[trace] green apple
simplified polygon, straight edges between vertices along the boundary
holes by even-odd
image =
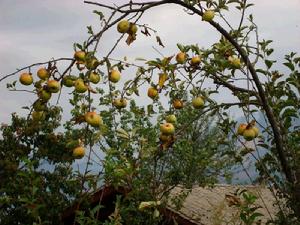
[[[118,32],[123,33],[127,33],[130,27],[130,23],[126,20],[123,20],[119,22],[117,26],[117,28]]]
[[[243,123],[239,125],[237,129],[237,134],[239,135],[243,135],[243,133],[246,129],[247,128],[247,124]]]
[[[86,122],[90,125],[94,127],[99,127],[103,122],[101,116],[95,112],[87,112],[84,116]]]
[[[45,119],[45,112],[43,111],[33,111],[31,115],[33,120],[36,121],[40,121]]]
[[[52,93],[56,93],[59,92],[60,88],[60,83],[58,81],[54,80],[48,80],[47,85],[47,90]]]
[[[75,91],[79,93],[83,93],[87,91],[88,88],[85,84],[83,80],[79,78],[80,79],[77,79],[74,83]]]
[[[121,76],[120,72],[117,70],[113,69],[110,73],[109,76],[109,80],[114,83],[116,83],[120,80]]]
[[[32,84],[33,82],[33,78],[31,74],[29,73],[22,73],[19,78],[20,83],[24,85],[28,85],[27,86]]]
[[[70,76],[65,76],[63,77],[63,81],[62,82],[64,86],[68,87],[72,87],[74,84],[74,80],[76,80],[72,77],[74,76],[72,76],[68,75]]]
[[[239,58],[233,56],[229,56],[228,59],[228,60],[233,67],[237,69],[241,68],[241,62]]]
[[[256,131],[251,128],[246,128],[248,129],[245,129],[243,133],[243,138],[244,136],[245,140],[249,141],[253,140],[256,136]]]
[[[36,101],[35,101],[33,105],[33,109],[36,111],[45,111],[47,108],[47,106],[45,102],[40,100],[40,99]]]
[[[212,10],[206,10],[203,14],[202,19],[203,21],[207,21],[208,22],[212,21],[215,15],[215,12]]]
[[[95,70],[99,65],[100,64],[97,58],[96,57],[92,57],[88,59],[86,63],[86,68],[90,70]]]
[[[45,80],[48,79],[50,75],[49,71],[45,68],[41,68],[37,71],[37,75],[41,80]]]
[[[160,125],[160,130],[162,134],[167,135],[171,135],[175,133],[175,128],[173,124],[171,123],[165,123]]]
[[[172,140],[172,136],[170,135],[160,134],[159,138],[161,142],[167,142]]]
[[[252,128],[255,133],[255,137],[257,137],[259,134],[259,129],[255,126],[252,127]]]
[[[169,114],[171,115],[167,115],[165,119],[166,121],[166,122],[170,123],[174,124],[172,123],[176,123],[177,119],[175,115],[173,114]]]
[[[202,97],[200,96],[197,97],[192,100],[192,104],[194,108],[198,109],[203,107],[204,105],[204,101]]]
[[[74,54],[74,58],[78,61],[83,61],[81,62],[85,61],[85,57],[86,55],[84,51],[76,51]]]
[[[125,98],[119,98],[117,99],[116,99],[113,101],[113,105],[117,108],[119,109],[124,108],[127,106],[127,102]]]
[[[42,89],[41,89],[38,93],[39,98],[43,101],[46,102],[51,98],[52,94],[52,93],[46,90]]]
[[[95,84],[99,83],[100,79],[100,75],[99,74],[94,72],[90,72],[89,75],[89,81]]]
[[[128,33],[132,35],[136,34],[138,30],[138,28],[136,24],[130,23],[130,27],[129,28]]]

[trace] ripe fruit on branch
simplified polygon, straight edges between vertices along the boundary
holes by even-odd
[[[117,108],[119,109],[124,108],[127,106],[127,102],[125,98],[119,98],[117,99],[116,99],[113,101],[113,105]]]
[[[228,59],[228,60],[233,67],[237,69],[241,68],[241,62],[239,58],[233,56],[229,56]]]
[[[100,79],[100,75],[98,73],[92,72],[89,74],[89,81],[95,84],[99,83]]]
[[[167,74],[166,73],[163,73],[159,74],[159,80],[158,84],[160,88],[162,88],[165,82],[168,78]]]
[[[167,142],[172,140],[172,136],[170,135],[160,134],[159,138],[161,142]]]
[[[153,99],[157,98],[158,94],[158,90],[156,88],[152,87],[151,86],[148,90],[147,94],[148,96],[149,97]]]
[[[50,99],[52,95],[51,92],[46,91],[48,90],[41,89],[38,93],[39,98],[43,101],[46,102]]]
[[[85,154],[85,150],[84,147],[80,146],[73,149],[73,156],[78,159],[83,158]]]
[[[87,112],[84,116],[86,122],[90,125],[94,127],[99,127],[103,122],[101,116],[95,112]]]
[[[195,109],[198,109],[203,107],[204,105],[204,99],[200,96],[197,97],[192,100],[192,104]]]
[[[175,115],[173,114],[169,114],[171,115],[167,115],[165,119],[167,121],[165,122],[172,123],[176,123],[177,119]]]
[[[85,84],[83,80],[79,78],[80,79],[77,79],[74,83],[75,91],[79,93],[83,93],[87,91],[88,88]]]
[[[114,69],[109,73],[109,80],[114,83],[116,83],[120,80],[121,76],[120,72],[118,70]]]
[[[86,59],[86,68],[90,70],[95,70],[100,64],[100,63],[96,57],[93,57]]]
[[[74,77],[69,75],[70,76],[66,76],[64,77],[62,82],[64,86],[68,87],[72,87],[74,84],[74,79],[75,81]]]
[[[184,64],[187,58],[187,57],[186,53],[182,52],[180,52],[176,55],[176,59],[177,63],[182,64]]]
[[[201,57],[199,55],[195,55],[197,56],[193,56],[191,59],[191,62],[190,62],[192,66],[196,66],[200,64],[201,60]]]
[[[237,129],[237,134],[239,135],[243,135],[243,133],[247,127],[247,124],[243,123],[239,125]]]
[[[76,51],[74,54],[74,58],[78,61],[84,62],[85,61],[85,57],[86,55],[84,51]]]
[[[175,99],[173,102],[173,107],[176,109],[182,109],[184,105],[183,106],[183,102],[179,99]]]
[[[252,126],[253,131],[254,129],[255,135],[255,139],[257,137],[259,133],[259,129],[255,126]]]
[[[162,134],[167,135],[171,135],[175,133],[175,128],[173,124],[171,123],[165,123],[160,125],[160,130]]]
[[[24,85],[31,85],[33,82],[33,78],[31,74],[29,73],[22,73],[19,78],[20,83]]]
[[[40,121],[45,119],[45,112],[43,111],[33,111],[31,115],[33,120],[36,121]]]
[[[36,111],[43,111],[47,109],[46,103],[43,101],[42,102],[39,98],[39,100],[35,101],[33,105],[33,109]]]
[[[132,35],[136,34],[138,29],[137,25],[136,25],[132,23],[130,23],[130,26],[128,32],[131,36]]]
[[[256,131],[251,127],[248,128],[248,127],[244,130],[243,134],[243,138],[244,136],[245,140],[249,141],[253,140],[256,136]]]
[[[117,26],[117,28],[118,32],[123,33],[127,33],[130,27],[130,23],[126,20],[123,20],[119,22]]]
[[[49,78],[50,74],[46,68],[41,68],[37,71],[37,75],[40,79],[45,80]]]
[[[60,85],[58,81],[54,80],[49,80],[47,83],[47,90],[52,93],[57,93],[60,89]]]
[[[208,21],[208,22],[212,21],[215,15],[215,12],[212,10],[207,10],[203,13],[202,20],[204,21]]]

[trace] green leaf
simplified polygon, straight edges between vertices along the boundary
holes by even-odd
[[[284,65],[288,67],[291,71],[294,71],[295,69],[294,65],[290,62],[285,62],[287,63],[283,63]]]
[[[265,63],[268,69],[270,69],[272,66],[274,62],[275,62],[277,61],[265,60]]]

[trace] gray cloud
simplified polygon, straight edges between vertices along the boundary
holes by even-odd
[[[91,25],[96,28],[99,24],[97,18],[91,11],[99,8],[85,4],[81,1],[67,0],[62,1],[44,0],[28,0],[24,1],[14,0],[0,0],[0,7],[1,18],[0,23],[1,32],[0,37],[0,76],[12,72],[17,68],[36,62],[46,61],[53,57],[69,56],[73,54],[72,43],[81,42],[87,37],[86,26]],[[140,23],[145,23],[157,30],[167,48],[158,47],[155,42],[155,37],[146,38],[140,33],[137,40],[129,48],[123,41],[113,56],[118,58],[125,56],[132,60],[136,57],[143,57],[147,58],[160,57],[151,46],[156,46],[164,55],[168,56],[177,53],[176,43],[180,42],[188,44],[197,43],[201,46],[207,47],[220,37],[218,33],[196,16],[189,16],[178,6],[171,5],[157,8],[145,13]],[[259,27],[260,37],[267,39],[274,39],[275,57],[282,60],[284,54],[290,51],[300,52],[300,32],[299,28],[300,20],[298,15],[300,4],[299,0],[279,1],[262,0],[253,2],[257,5],[249,11],[254,14],[255,19]],[[0,108],[0,122],[7,120],[11,111],[19,111],[20,107],[30,101],[27,94],[7,92],[4,81],[0,85],[0,103],[7,106]],[[119,36],[114,27],[105,34],[99,48],[98,53],[101,57],[108,52],[113,43],[117,40]],[[225,14],[230,22],[236,25],[238,24],[238,13],[234,11]],[[115,3],[119,5],[126,2],[126,0],[104,0],[100,2],[110,4]],[[218,100],[229,100],[229,95],[222,95]]]

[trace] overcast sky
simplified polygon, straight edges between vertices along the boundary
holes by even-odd
[[[86,26],[91,25],[97,29],[98,18],[91,12],[98,7],[85,4],[80,0],[0,0],[0,77],[12,72],[16,69],[33,63],[46,61],[52,58],[73,56],[73,50],[72,43],[81,42],[87,37]],[[140,22],[149,24],[158,31],[167,48],[163,48],[156,46],[154,38],[145,38],[139,33],[138,40],[129,47],[123,42],[114,56],[127,56],[132,59],[141,56],[148,58],[160,56],[151,47],[155,46],[166,56],[172,55],[177,52],[176,43],[184,43],[188,44],[197,43],[201,46],[207,47],[220,37],[214,29],[210,27],[196,16],[189,16],[178,6],[171,5],[153,9],[146,13]],[[289,0],[285,1],[275,0],[252,0],[256,5],[251,11],[259,28],[260,38],[275,40],[273,46],[275,50],[274,59],[282,61],[283,55],[291,51],[300,52],[300,14],[300,0]],[[10,92],[5,89],[7,83],[3,81],[0,85],[0,123],[8,120],[10,113],[15,111],[20,112],[22,106],[34,101],[31,94]],[[105,54],[114,41],[118,40],[119,34],[113,28],[103,38],[98,52]],[[236,11],[225,15],[234,24],[238,23]],[[127,2],[126,0],[99,0],[99,2],[110,4],[114,3],[119,4]]]

